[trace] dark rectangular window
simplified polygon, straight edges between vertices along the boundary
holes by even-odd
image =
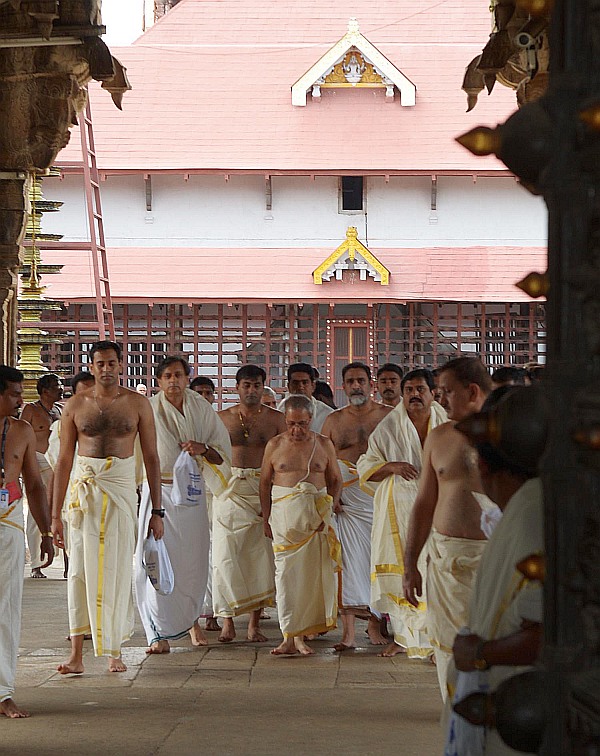
[[[341,207],[342,211],[359,211],[363,210],[363,176],[343,176],[341,179]]]

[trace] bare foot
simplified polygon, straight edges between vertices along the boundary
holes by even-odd
[[[391,637],[388,626],[388,621],[386,616],[382,616],[380,620],[380,629],[381,635],[385,638],[389,639]]]
[[[300,654],[306,656],[314,654],[314,650],[307,645],[301,637],[294,637],[294,643],[297,649]]]
[[[48,577],[44,574],[43,574],[40,568],[33,568],[31,571],[31,578],[38,579],[42,578],[46,579]]]
[[[342,642],[338,643],[333,646],[333,650],[336,652],[342,652],[348,650],[352,650],[356,649],[354,645],[350,645],[342,641]]]
[[[84,672],[84,668],[83,664],[81,660],[77,659],[70,658],[67,662],[59,664],[57,668],[58,672],[63,675],[70,674],[81,674]]]
[[[220,631],[221,627],[218,623],[217,619],[214,617],[207,617],[205,624],[205,631]]]
[[[109,658],[108,669],[109,672],[123,672],[127,670],[127,668],[123,661],[121,657],[117,658],[113,658]]]
[[[233,619],[231,618],[225,618],[223,621],[223,627],[221,633],[218,638],[219,642],[226,643],[230,643],[235,639],[236,635]]]
[[[257,628],[248,628],[247,640],[251,642],[265,642],[269,639]]]
[[[1,702],[0,703],[0,714],[1,714],[9,718],[26,718],[30,717],[29,712],[21,709],[16,705],[12,698],[8,698]]]
[[[197,621],[196,621],[192,627],[189,632],[191,639],[192,645],[197,647],[200,646],[204,646],[208,645],[208,640],[204,634]]]
[[[170,646],[167,640],[160,640],[154,642],[146,649],[146,653],[150,655],[153,654],[164,654],[170,652]],[[111,670],[109,671],[125,671],[123,670]]]
[[[273,655],[294,655],[299,652],[295,645],[293,638],[289,638],[284,640],[281,644],[270,652]]]
[[[375,619],[369,619],[367,630],[371,645],[386,645],[388,642],[381,633],[380,628],[380,624],[379,620]]]
[[[382,652],[377,655],[380,657],[393,657],[399,654],[406,654],[406,649],[399,645],[394,642],[386,647]]]

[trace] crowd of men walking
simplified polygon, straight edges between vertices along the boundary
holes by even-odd
[[[276,606],[283,641],[270,652],[276,656],[313,654],[310,639],[334,629],[340,615],[344,633],[333,651],[346,654],[356,647],[356,620],[365,620],[370,643],[382,646],[381,656],[403,655],[436,663],[442,699],[446,704],[447,754],[515,754],[492,730],[470,725],[449,711],[455,696],[488,690],[535,662],[541,643],[541,587],[519,574],[516,564],[542,550],[542,497],[536,469],[545,444],[545,415],[539,389],[525,387],[524,371],[505,367],[491,374],[477,357],[458,357],[435,370],[402,371],[396,364],[382,364],[373,380],[368,365],[352,361],[341,371],[347,406],[334,410],[332,392],[308,363],[289,365],[286,396],[278,403],[261,367],[244,364],[235,375],[239,403],[217,413],[212,407],[216,388],[209,377],[190,378],[190,366],[182,356],[165,357],[155,370],[158,392],[148,400],[142,385],[135,392],[121,386],[122,356],[118,343],[98,341],[90,351],[90,369],[71,380],[72,396],[63,407],[61,381],[50,373],[38,381],[39,400],[22,408],[22,373],[0,365],[1,480],[0,505],[0,713],[15,718],[28,715],[13,701],[25,551],[23,532],[23,480],[29,509],[27,528],[32,578],[42,578],[58,547],[65,554],[71,655],[57,667],[62,674],[83,674],[83,639],[91,638],[96,656],[107,656],[110,672],[125,671],[120,648],[134,634],[132,580],[150,654],[169,653],[169,642],[189,634],[194,645],[207,645],[206,631],[217,630],[222,644],[236,639],[236,618],[248,614],[246,638],[254,643],[267,641],[259,625],[266,609]],[[145,570],[144,547],[148,536],[165,544],[174,575],[171,592],[156,591]]]

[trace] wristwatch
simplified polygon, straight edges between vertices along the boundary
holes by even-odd
[[[479,642],[476,648],[475,655],[475,659],[473,663],[474,668],[479,671],[484,671],[488,669],[490,665],[488,663],[483,657],[483,647],[487,641],[483,639],[479,641]]]
[[[165,516],[165,510],[164,508],[158,509],[153,509],[155,508],[151,509],[151,514],[159,516],[160,518],[164,518]]]

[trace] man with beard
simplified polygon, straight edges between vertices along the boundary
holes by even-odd
[[[426,628],[424,599],[415,607],[408,604],[403,595],[402,577],[403,571],[403,552],[406,541],[409,520],[417,492],[417,482],[422,466],[423,445],[430,430],[446,421],[446,413],[432,398],[433,378],[429,370],[419,369],[407,373],[402,381],[402,402],[379,424],[370,437],[367,451],[357,462],[361,485],[374,494],[374,512],[371,547],[371,606],[379,612],[389,614],[394,640],[383,652],[384,657],[406,652],[410,658],[428,658],[432,652]]]
[[[232,472],[225,491],[213,500],[213,604],[215,615],[223,618],[223,627],[218,640],[222,642],[232,642],[235,637],[234,616],[250,613],[247,635],[248,641],[263,642],[268,639],[259,630],[259,620],[262,607],[273,606],[275,592],[273,555],[270,541],[265,537],[259,494],[259,480],[264,451],[268,441],[286,430],[284,414],[261,403],[266,373],[262,368],[254,365],[243,365],[236,373],[236,386],[240,399],[240,403],[218,413],[230,434],[232,449]]]
[[[427,552],[427,628],[434,648],[441,694],[445,701],[447,694],[447,671],[452,655],[452,646],[455,636],[468,621],[468,608],[473,584],[486,539],[481,529],[481,505],[472,493],[484,494],[476,454],[464,435],[455,429],[455,423],[480,410],[491,389],[491,377],[483,364],[477,357],[462,357],[450,361],[438,369],[443,406],[452,422],[444,423],[429,434],[424,450],[422,472],[410,522],[404,557],[404,590],[407,601],[414,607],[418,607],[424,590],[423,569],[419,562],[422,552]]]
[[[349,405],[330,414],[324,422],[322,433],[333,441],[343,481],[343,487],[340,510],[336,511],[338,536],[341,543],[343,564],[341,576],[341,611],[343,626],[342,641],[334,646],[336,652],[355,647],[355,616],[368,618],[368,633],[371,643],[383,646],[386,642],[380,631],[380,620],[370,613],[370,572],[371,532],[373,520],[373,497],[361,490],[356,467],[357,459],[366,451],[369,437],[380,421],[391,412],[391,408],[375,402],[371,397],[373,386],[370,368],[362,362],[351,362],[342,369],[343,388],[349,401]]]
[[[401,391],[401,382],[403,373],[399,366],[392,363],[387,363],[378,368],[376,376],[377,378],[376,384],[378,393],[381,397],[383,403],[394,408],[400,403],[402,394]]]

